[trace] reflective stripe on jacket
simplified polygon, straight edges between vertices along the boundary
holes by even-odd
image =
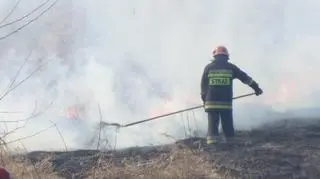
[[[243,71],[235,65],[229,62],[226,56],[218,56],[209,64],[205,68],[202,75],[201,84],[201,95],[205,95],[205,110],[214,109],[232,109],[233,85],[233,79],[239,79],[241,82],[250,86],[254,83],[254,80]]]

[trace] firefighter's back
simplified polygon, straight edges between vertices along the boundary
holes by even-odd
[[[227,107],[220,106],[223,108],[229,108],[231,104],[232,100],[233,92],[233,67],[231,63],[230,63],[222,57],[220,58],[216,58],[213,62],[208,65],[208,73],[207,77],[208,79],[208,83],[207,102],[218,105],[221,104],[229,104],[225,106]]]

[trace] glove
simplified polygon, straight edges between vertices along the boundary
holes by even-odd
[[[258,96],[262,94],[263,92],[263,91],[255,81],[249,86],[256,92],[254,93]]]
[[[262,94],[263,92],[264,91],[260,88],[256,88],[258,89],[255,89],[255,93],[257,97],[258,96]]]

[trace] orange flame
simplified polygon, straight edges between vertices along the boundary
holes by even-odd
[[[74,105],[72,106],[67,108],[66,113],[67,118],[69,119],[76,120],[81,119],[81,116],[82,118],[85,112],[85,110],[84,106],[78,105]]]
[[[68,119],[73,119],[74,120],[79,119],[79,110],[74,106],[70,107],[68,107],[67,110],[67,114],[66,115]]]

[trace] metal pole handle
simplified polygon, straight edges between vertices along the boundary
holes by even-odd
[[[125,125],[119,125],[117,126],[123,127],[127,127],[141,123],[142,123],[153,120],[164,117],[172,115],[183,112],[192,110],[197,109],[203,107],[203,105],[198,105],[200,106],[196,106],[194,107],[188,108],[181,110],[165,114],[157,116],[143,120],[131,123],[129,123]],[[233,100],[249,96],[256,94],[254,93],[250,93],[248,94],[237,96],[231,99],[233,99]]]

